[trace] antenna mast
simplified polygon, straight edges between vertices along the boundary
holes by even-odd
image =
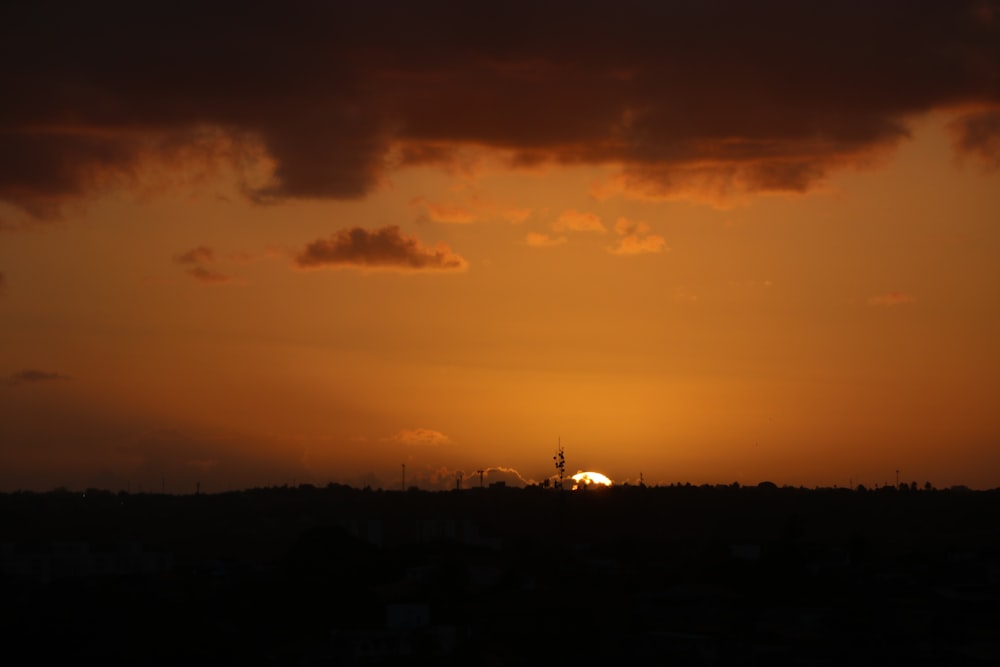
[[[561,490],[563,486],[565,467],[565,461],[564,450],[561,444],[561,437],[558,439],[557,452],[553,459],[555,462],[555,467],[558,472],[558,484],[557,488]]]

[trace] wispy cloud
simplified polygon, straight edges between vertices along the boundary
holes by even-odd
[[[491,481],[515,481],[523,485],[527,485],[536,484],[535,480],[526,478],[515,468],[504,466],[492,466],[485,469],[485,473]]]
[[[59,373],[36,370],[37,369],[27,369],[14,373],[8,378],[7,383],[13,386],[36,383],[40,383],[69,380],[70,377]]]
[[[471,223],[477,221],[477,215],[470,208],[459,205],[432,202],[422,197],[418,197],[411,200],[411,206],[421,209],[423,217],[435,222],[462,224]]]
[[[552,247],[565,244],[569,241],[566,236],[557,236],[555,237],[545,233],[529,232],[525,238],[526,245],[537,248],[546,247]]]
[[[467,268],[467,261],[444,244],[428,247],[415,238],[402,234],[398,226],[389,226],[371,231],[360,227],[341,229],[326,239],[319,239],[308,244],[305,249],[296,256],[295,263],[300,268],[306,269],[350,267],[368,269],[384,269],[410,271],[460,271]]]
[[[174,259],[178,264],[192,265],[215,261],[215,253],[210,247],[204,246],[199,246],[190,250],[175,254]]]
[[[508,208],[500,212],[501,217],[512,224],[520,224],[527,220],[532,215],[532,210],[528,208]]]
[[[695,303],[699,300],[699,296],[682,287],[675,287],[672,291],[672,298],[676,301],[690,303]]]
[[[221,284],[228,283],[232,281],[230,277],[221,273],[202,266],[195,266],[187,271],[188,275],[203,283],[216,283]]]
[[[652,229],[647,223],[632,221],[623,217],[618,219],[615,225],[615,232],[621,237],[617,243],[607,248],[610,253],[618,255],[630,255],[660,253],[669,249],[663,237],[652,233]]]
[[[578,232],[592,232],[605,233],[607,230],[597,215],[578,211],[574,209],[569,209],[560,214],[556,220],[552,225],[552,229],[557,232],[571,231]]]
[[[437,446],[449,444],[452,442],[450,438],[441,432],[431,429],[425,428],[414,428],[412,429],[403,429],[383,440],[407,446]]]
[[[911,304],[916,302],[916,298],[909,294],[897,291],[893,291],[882,295],[871,296],[868,300],[868,304],[874,306],[894,306],[906,304]]]
[[[188,267],[185,272],[197,281],[208,284],[224,284],[233,282],[232,278],[207,266],[215,261],[215,253],[212,248],[202,245],[187,251],[175,254],[174,261],[179,264]]]

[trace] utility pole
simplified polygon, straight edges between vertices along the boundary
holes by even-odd
[[[896,485],[897,491],[899,488],[899,478],[900,470],[898,469],[897,468],[895,472],[896,474]]]
[[[480,480],[480,487],[483,488],[484,486],[484,474],[485,470],[481,469],[480,468],[477,472],[479,476]]]
[[[402,471],[402,485],[401,489],[404,491],[406,490],[405,469],[406,467],[404,462],[402,465],[401,463]]]

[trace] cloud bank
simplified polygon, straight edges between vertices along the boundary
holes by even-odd
[[[247,195],[262,203],[292,197],[359,198],[378,186],[392,167],[419,164],[449,166],[464,147],[496,149],[508,155],[511,164],[618,164],[624,190],[659,197],[809,189],[832,170],[907,138],[910,118],[935,109],[963,111],[955,127],[957,148],[996,165],[1000,88],[1000,14],[989,0],[794,2],[787,0],[684,2],[629,0],[453,3],[394,0],[244,4],[224,0],[208,10],[191,0],[143,3],[120,0],[91,4],[41,0],[0,5],[0,86],[8,103],[0,106],[0,199],[34,216],[52,215],[67,201],[142,169],[151,157],[226,159],[240,169],[255,156],[265,155],[272,168],[269,180],[244,184]],[[206,136],[221,136],[226,149],[204,146]]]

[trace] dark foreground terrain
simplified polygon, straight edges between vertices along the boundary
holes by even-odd
[[[772,487],[626,487],[563,493],[543,488],[493,488],[446,492],[359,490],[335,485],[185,496],[69,492],[0,494],[0,628],[4,664],[41,664],[298,665],[434,664],[503,665],[620,664],[828,665],[855,664],[983,665],[1000,663],[1000,492],[945,491],[885,488],[877,491],[813,490]]]

